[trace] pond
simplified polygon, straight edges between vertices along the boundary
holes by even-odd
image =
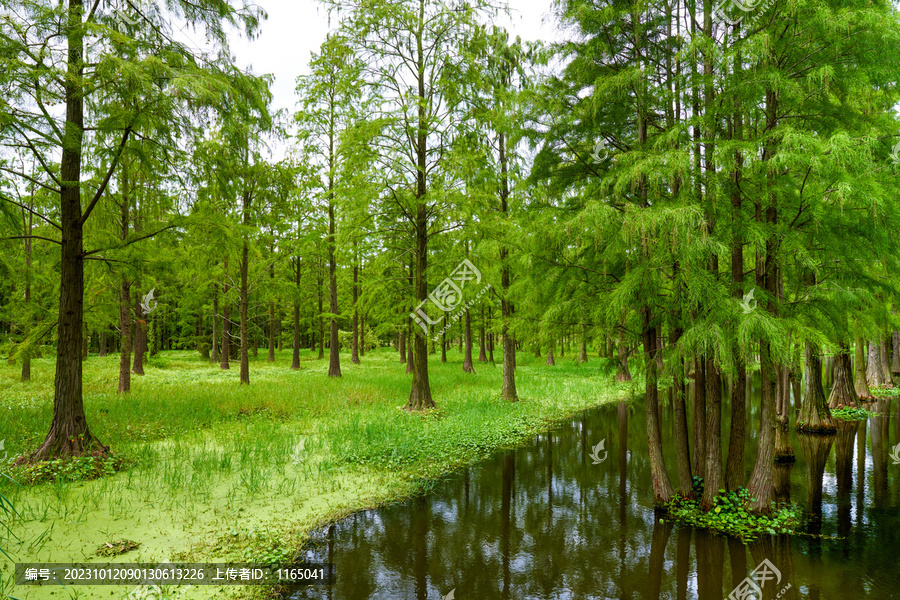
[[[429,494],[404,502],[356,513],[326,530],[320,542],[307,550],[307,559],[335,564],[335,584],[291,591],[291,598],[349,600],[617,599],[830,599],[851,600],[900,598],[900,467],[889,456],[900,437],[900,401],[883,400],[867,407],[880,415],[864,421],[843,423],[835,437],[790,436],[797,462],[777,467],[778,494],[805,509],[801,535],[766,537],[748,545],[700,530],[660,521],[653,508],[643,399],[639,398],[594,409],[535,438],[519,449],[500,451],[488,461],[440,481]],[[675,480],[673,413],[663,394],[663,431],[667,467]],[[748,413],[747,475],[752,468],[758,424],[758,401],[754,400]],[[723,445],[727,444],[728,410],[723,413]],[[604,448],[591,457],[592,448],[605,439]]]

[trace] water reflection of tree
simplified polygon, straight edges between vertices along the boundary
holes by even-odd
[[[860,425],[859,421],[849,421],[837,420],[836,424],[838,428],[835,446],[835,465],[837,485],[837,503],[838,535],[845,536],[850,532],[852,526],[851,513],[851,493],[853,485],[852,475],[854,442]],[[850,549],[849,544],[841,544],[843,555],[848,557]]]
[[[888,496],[888,469],[890,448],[889,443],[890,419],[890,399],[879,399],[870,410],[879,414],[869,419],[871,420],[873,474],[873,497],[875,506],[881,508],[887,506]]]

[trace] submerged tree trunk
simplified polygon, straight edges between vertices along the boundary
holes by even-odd
[[[858,399],[851,378],[851,371],[852,369],[849,352],[849,348],[846,344],[842,344],[836,358],[834,384],[831,391],[828,401],[828,405],[829,409],[837,409],[845,407],[859,408]]]
[[[880,362],[882,375],[885,384],[893,384],[893,378],[889,362],[890,360],[888,349],[888,345],[885,339],[881,338],[879,345]]]
[[[649,457],[654,493],[654,504],[659,505],[664,504],[670,500],[674,492],[665,464],[662,446],[658,398],[656,353],[657,328],[651,324],[650,308],[645,306],[642,310],[642,329],[646,358],[646,384],[645,389],[646,399],[647,428]]]
[[[705,485],[701,505],[704,510],[710,510],[714,505],[715,498],[719,495],[719,490],[724,487],[724,482],[722,470],[721,425],[721,400],[722,390],[721,373],[713,358],[707,358],[706,379],[706,454],[706,463],[704,473]]]
[[[705,479],[706,467],[706,456],[707,452],[706,445],[706,414],[707,410],[706,403],[706,364],[702,359],[695,358],[694,361],[693,427],[694,440],[693,459],[692,463],[694,475]]]
[[[760,348],[761,409],[758,451],[751,478],[747,487],[751,498],[756,500],[749,501],[748,510],[758,514],[769,514],[771,510],[771,504],[774,499],[774,453],[776,429],[778,425],[775,413],[775,370],[771,359],[769,344],[761,340]]]
[[[830,414],[822,386],[821,373],[822,362],[819,352],[819,348],[808,340],[805,344],[804,359],[804,380],[805,386],[801,406],[797,421],[796,429],[801,432],[810,433],[833,433],[837,430]]]
[[[679,357],[676,370],[673,376],[675,431],[677,465],[678,471],[678,494],[686,498],[693,498],[693,482],[690,458],[690,445],[688,429],[686,403],[686,388],[684,378],[684,359]],[[682,334],[681,330],[677,328],[672,333],[671,346],[676,347]]]

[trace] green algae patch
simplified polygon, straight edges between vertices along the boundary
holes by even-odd
[[[427,490],[437,477],[487,457],[499,448],[515,447],[563,419],[627,394],[630,388],[612,383],[614,364],[608,360],[579,365],[573,362],[546,368],[529,357],[521,357],[517,375],[520,403],[500,400],[501,368],[479,363],[477,375],[461,373],[461,361],[430,364],[432,391],[439,408],[422,414],[402,411],[410,383],[394,352],[367,353],[362,365],[345,364],[341,380],[327,378],[327,363],[306,357],[302,371],[290,371],[284,354],[277,363],[252,362],[250,386],[239,386],[235,376],[181,352],[165,353],[151,361],[145,378],[134,378],[132,395],[121,398],[100,389],[115,380],[116,360],[90,358],[86,363],[86,406],[92,430],[125,461],[125,471],[108,472],[95,479],[60,477],[31,486],[0,484],[0,491],[13,505],[0,545],[9,556],[0,555],[1,572],[11,575],[13,562],[95,563],[242,562],[287,566],[315,531],[354,512],[410,497]],[[59,598],[133,598],[150,592],[130,586],[15,586],[8,575],[0,582],[0,593],[23,600]],[[0,437],[9,436],[7,445],[22,453],[42,438],[50,407],[29,401],[35,390],[15,389],[23,414],[0,426]],[[194,586],[163,586],[153,593],[184,599],[264,598],[275,590],[259,586]],[[96,553],[112,542],[109,556]],[[35,379],[34,388],[53,383]]]

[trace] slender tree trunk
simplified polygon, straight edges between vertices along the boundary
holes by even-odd
[[[225,278],[222,295],[223,301],[223,305],[222,312],[223,316],[222,321],[222,339],[220,368],[224,370],[230,369],[231,342],[230,303],[227,295],[230,287],[228,283],[228,258],[225,256],[223,267]]]
[[[293,305],[293,335],[292,358],[291,370],[298,370],[300,367],[300,356],[299,358],[301,343],[300,320],[300,304],[298,299],[295,299]],[[300,284],[300,263],[298,258],[295,262],[295,277],[296,293],[299,294]]]
[[[407,356],[406,373],[413,373],[415,368],[414,357],[414,339],[417,339],[422,336],[415,335],[413,328],[411,319],[408,319],[407,324],[407,338],[408,342],[407,347]],[[424,348],[424,341],[423,346]]]
[[[25,255],[25,273],[24,306],[27,316],[24,329],[24,334],[27,341],[33,326],[31,300],[32,258],[33,240],[27,237],[23,240]],[[31,343],[26,341],[26,347],[22,355],[21,381],[26,382],[31,380]],[[25,236],[31,236],[33,229],[33,215],[34,199],[34,186],[33,183],[29,202],[29,211],[25,224]],[[101,343],[101,356],[106,356],[103,344],[105,340],[105,331]]]
[[[485,325],[486,321],[484,304],[481,305],[481,315],[479,331],[479,340],[480,350],[478,360],[480,362],[487,362],[488,360],[486,352],[486,334]]]
[[[472,342],[471,327],[470,312],[467,308],[465,314],[465,352],[463,366],[462,368],[464,372],[474,374],[475,372],[472,359]]]
[[[891,337],[892,350],[891,355],[891,373],[900,373],[900,331],[894,330]]]
[[[553,354],[554,346],[554,341],[552,337],[549,345],[546,362],[545,364],[549,366],[555,366],[554,353]]]
[[[442,329],[441,338],[441,362],[446,364],[447,360],[447,354],[446,352],[447,348],[446,335],[446,331]]]
[[[399,333],[399,346],[400,362],[406,365],[407,361],[406,338],[405,331],[404,330]]]
[[[136,317],[135,323],[134,354],[134,362],[132,372],[137,375],[143,376],[144,372],[143,365],[146,346],[146,323],[145,316],[142,309],[140,293],[136,293],[134,301],[134,313]]]
[[[318,332],[317,334],[319,346],[318,359],[320,360],[324,359],[325,336],[324,329],[324,322],[322,315],[324,308],[323,285],[324,285],[321,267],[317,269],[318,277],[317,285],[318,289],[318,307],[319,311],[318,322]]]
[[[217,284],[213,284],[213,304],[212,327],[212,344],[210,360],[211,363],[215,363],[219,361],[218,336],[218,315],[219,311],[218,300],[218,288]]]
[[[335,220],[334,195],[332,190],[329,205],[329,281],[330,311],[332,315],[330,321],[329,364],[328,377],[341,377],[339,350],[340,350],[338,321],[336,316],[338,312],[338,293],[336,267],[335,233],[336,229]]]
[[[242,246],[242,256],[240,270],[241,283],[240,288],[240,331],[241,335],[240,354],[240,385],[250,384],[249,371],[249,357],[248,352],[249,344],[248,295],[249,249],[248,243],[245,239]],[[244,224],[250,226],[250,192],[244,192]]]
[[[352,302],[353,306],[352,331],[351,363],[356,364],[360,364],[359,344],[360,337],[358,303],[358,264],[354,262],[353,269]]]
[[[366,321],[366,314],[364,311],[360,316],[361,319],[360,324],[360,344],[359,351],[360,357],[364,356],[366,347],[365,341]]]
[[[121,281],[119,309],[120,315],[120,320],[121,342],[118,387],[118,393],[122,394],[130,392],[131,358],[131,329],[132,325],[131,313],[130,282],[124,274]]]

